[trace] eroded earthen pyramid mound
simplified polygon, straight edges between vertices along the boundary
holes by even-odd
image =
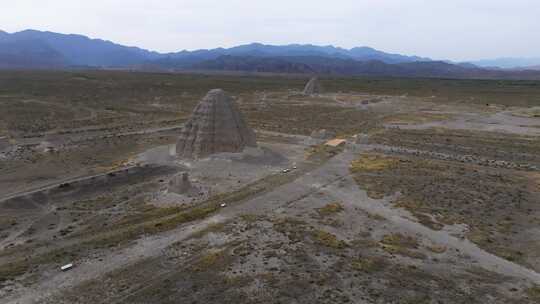
[[[314,77],[310,79],[310,80],[306,85],[304,89],[303,94],[308,95],[320,94],[321,92],[321,87],[319,81],[317,77]]]
[[[247,146],[256,147],[256,139],[254,131],[248,126],[232,98],[221,89],[215,89],[210,91],[199,103],[194,110],[189,120],[185,124],[177,143],[176,150],[177,156],[184,158],[202,158],[216,153],[225,152],[240,152]]]

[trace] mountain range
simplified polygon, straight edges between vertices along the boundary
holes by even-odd
[[[536,58],[504,58],[490,59],[475,61],[470,62],[476,66],[488,68],[516,69],[525,69],[529,68],[534,69],[538,69],[538,66],[540,66],[540,57]]]
[[[347,75],[363,75],[409,77],[507,78],[524,79],[540,79],[538,71],[506,71],[482,68],[470,63],[457,63],[437,61],[421,57],[387,53],[368,47],[359,47],[348,49],[331,46],[304,45],[296,44],[278,46],[255,43],[229,48],[219,48],[207,50],[183,51],[172,53],[159,53],[135,47],[130,47],[99,39],[93,39],[80,35],[70,35],[32,30],[27,30],[11,34],[0,30],[0,69],[56,69],[89,68],[111,68],[164,71],[193,70],[218,71],[239,71],[254,72]],[[479,65],[490,64],[486,62]]]
[[[80,35],[69,35],[31,30],[27,30],[11,34],[0,31],[0,68],[44,68],[80,66],[95,67],[115,67],[128,66],[159,58],[160,54],[134,47],[128,47],[98,39],[93,39]]]

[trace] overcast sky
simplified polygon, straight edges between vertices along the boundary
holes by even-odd
[[[11,32],[29,29],[47,30],[64,33],[79,33],[92,37],[164,52],[205,48],[226,47],[253,42],[272,44],[307,43],[322,45],[330,44],[348,48],[356,46],[370,46],[384,51],[430,57],[436,59],[469,60],[499,57],[540,57],[540,0],[270,0],[106,0],[0,0],[0,29]]]

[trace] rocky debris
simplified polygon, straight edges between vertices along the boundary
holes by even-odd
[[[254,131],[248,126],[244,118],[233,99],[227,93],[220,89],[214,89],[209,92],[199,103],[194,110],[190,118],[183,128],[176,147],[176,153],[178,157],[192,159],[203,158],[213,154],[224,152],[230,152],[234,153],[243,151],[245,147],[256,147],[256,139]]]
[[[33,147],[28,145],[17,145],[15,144],[2,151],[0,151],[0,159],[11,160],[22,160],[29,161],[34,153]]]
[[[193,186],[189,179],[189,175],[187,172],[183,172],[174,176],[169,182],[168,186],[168,190],[170,193],[183,194],[192,194],[197,192],[197,188]]]
[[[314,131],[311,133],[311,137],[315,139],[319,139],[326,140],[331,139],[336,137],[336,133],[335,132],[324,129],[320,129],[322,130]]]
[[[388,148],[376,148],[373,150],[395,154],[405,154],[419,157],[435,159],[447,161],[455,161],[463,163],[468,163],[483,166],[518,170],[529,171],[536,171],[540,170],[540,167],[532,164],[520,163],[522,164],[501,160],[496,160],[473,156],[474,155],[455,155],[436,152],[394,147]]]
[[[303,92],[304,95],[313,95],[320,94],[322,90],[318,79],[317,77],[314,77],[310,79],[310,80],[306,85]]]

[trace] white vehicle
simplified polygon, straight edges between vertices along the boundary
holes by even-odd
[[[61,271],[67,271],[73,268],[74,265],[71,263],[61,266]]]

